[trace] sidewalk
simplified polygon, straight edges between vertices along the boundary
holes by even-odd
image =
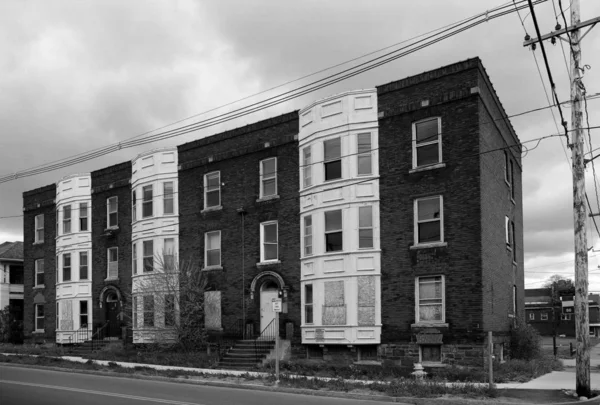
[[[574,371],[555,371],[525,383],[515,383],[497,384],[497,388],[524,389],[555,390],[565,389],[566,390],[574,390],[576,385],[576,373]],[[591,389],[600,390],[600,373],[590,373],[591,381]]]

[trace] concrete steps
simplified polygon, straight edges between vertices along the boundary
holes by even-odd
[[[108,345],[113,344],[116,340],[104,340],[94,342],[90,341],[86,341],[82,343],[68,346],[63,346],[65,351],[65,355],[70,356],[75,356],[84,357],[90,354],[95,351],[101,350]]]
[[[250,339],[252,340],[239,340],[224,356],[219,363],[219,368],[226,369],[250,370],[261,364],[268,354],[275,348],[275,341],[257,340]]]

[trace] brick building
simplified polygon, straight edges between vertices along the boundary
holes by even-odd
[[[184,144],[175,149],[151,150],[130,161],[91,173],[90,194],[81,193],[65,203],[91,202],[91,246],[81,245],[90,251],[91,292],[86,297],[84,283],[78,287],[89,308],[88,329],[110,324],[111,333],[117,338],[121,326],[132,326],[134,343],[153,342],[168,328],[167,304],[157,305],[160,294],[145,293],[141,286],[161,269],[156,258],[190,263],[208,279],[204,325],[214,336],[236,330],[254,337],[273,324],[272,299],[282,297],[284,310],[276,327],[291,344],[293,355],[323,358],[376,359],[408,363],[483,363],[486,332],[493,331],[496,351],[501,354],[513,321],[524,316],[521,151],[517,137],[479,59],[471,59],[371,89],[351,91],[319,100],[300,110]],[[63,205],[53,186],[24,193],[26,249],[26,300],[33,300],[33,261],[39,256],[52,264],[56,249],[53,243],[33,246],[34,218],[39,212],[54,217],[55,204]],[[62,298],[49,288],[43,291],[47,338],[55,338],[53,304]],[[73,309],[63,313],[69,318],[82,317],[75,304],[65,304]],[[26,332],[33,332],[33,308],[30,303],[28,323]],[[75,330],[83,322],[63,323]]]

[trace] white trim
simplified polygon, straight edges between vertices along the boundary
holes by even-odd
[[[278,166],[277,161],[277,157],[271,157],[261,160],[259,163],[260,185],[260,196],[259,198],[263,199],[269,197],[278,195],[277,174]],[[275,186],[274,193],[266,195],[264,189],[264,182],[267,180],[272,180],[273,178],[275,181]],[[268,161],[270,161],[273,160],[275,165],[273,173],[266,177],[264,173],[264,164]]]
[[[262,222],[260,225],[260,263],[264,263],[279,262],[279,241],[278,232],[279,234],[278,225],[278,221],[277,220],[273,221]],[[265,259],[265,252],[264,245],[266,244],[265,240],[264,227],[271,225],[275,225],[276,233],[276,240],[277,254],[275,258],[269,259]],[[268,244],[273,244],[272,242]]]
[[[204,268],[213,268],[222,266],[221,241],[221,230],[216,230],[214,231],[205,232],[204,249]],[[215,250],[219,250],[219,260],[218,264],[208,264],[208,250],[214,251]],[[208,249],[209,234],[218,234],[218,249]]]
[[[204,192],[204,210],[212,208],[216,209],[221,207],[221,184],[220,171],[214,171],[205,174],[204,177],[204,188],[203,186]],[[219,200],[218,204],[210,206],[207,205],[207,194],[210,192],[214,192],[218,190]],[[218,188],[208,191],[208,176],[214,176],[215,174],[218,175]]]
[[[417,125],[428,121],[437,120],[438,128],[437,139],[432,141],[427,141],[419,143],[419,147],[429,145],[438,144],[438,161],[430,164],[438,164],[443,162],[442,151],[442,144],[441,121],[441,117],[429,117],[412,123],[412,168],[415,169],[419,167],[424,167],[429,165],[423,165],[419,166],[417,163],[417,138],[416,127]]]
[[[118,226],[118,196],[114,196],[107,198],[106,202],[107,214],[107,228],[117,228]],[[116,217],[116,223],[111,225],[110,217],[111,213],[114,213]],[[115,202],[115,208],[114,212],[110,212],[110,202],[114,200]]]
[[[445,315],[445,275],[432,275],[415,277],[415,324],[425,323],[430,324],[445,324],[446,320]],[[420,306],[419,287],[420,283],[420,279],[427,278],[435,278],[440,276],[441,280],[441,290],[442,320],[420,320],[419,312]],[[437,283],[437,280],[434,280],[433,283]]]
[[[443,195],[434,195],[436,196],[431,196],[419,198],[415,198],[413,206],[414,224],[414,245],[417,246],[417,245],[421,246],[437,244],[444,243],[444,212]],[[420,222],[418,218],[418,205],[419,201],[422,201],[436,198],[439,200],[440,214],[439,218],[424,220]],[[418,225],[422,222],[439,222],[440,226],[440,241],[419,242],[419,227]]]

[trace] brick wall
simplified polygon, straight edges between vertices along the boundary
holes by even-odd
[[[131,316],[131,308],[129,304],[131,293],[132,262],[131,257],[131,188],[130,184],[131,172],[131,162],[127,161],[91,173],[92,183],[92,295],[93,320],[95,327],[106,322],[105,308],[100,308],[100,294],[105,287],[113,286],[120,291],[124,322],[129,321]],[[118,230],[111,233],[105,232],[107,225],[107,199],[114,196],[118,196]],[[118,280],[106,281],[108,264],[107,251],[109,247],[118,247]]]
[[[300,249],[299,245],[298,154],[296,136],[298,132],[298,118],[297,111],[237,129],[179,146],[180,182],[179,208],[180,216],[180,258],[185,261],[191,261],[199,268],[204,267],[204,233],[213,230],[221,230],[221,252],[222,270],[207,272],[210,288],[221,291],[222,325],[226,330],[234,323],[243,318],[243,306],[248,321],[253,323],[255,332],[260,327],[259,296],[261,280],[257,284],[254,298],[250,300],[250,286],[253,278],[263,271],[272,271],[280,275],[288,287],[287,312],[280,315],[281,334],[286,337],[286,324],[290,322],[294,325],[292,334],[299,336],[300,315],[299,266]],[[260,222],[278,220],[279,263],[265,267],[257,267],[260,257]],[[271,157],[277,157],[277,183],[279,199],[259,202],[259,161]],[[222,210],[202,213],[204,206],[203,175],[215,171],[220,171]]]
[[[56,270],[55,256],[56,218],[56,208],[55,204],[56,192],[55,183],[47,186],[23,193],[24,219],[24,227],[23,231],[24,239],[24,333],[27,340],[54,342],[55,338],[56,313],[55,298]],[[34,333],[34,302],[44,303],[45,327],[45,333]],[[35,264],[36,259],[44,259],[44,288],[34,288]],[[35,215],[44,214],[44,243],[34,245],[35,237]]]

